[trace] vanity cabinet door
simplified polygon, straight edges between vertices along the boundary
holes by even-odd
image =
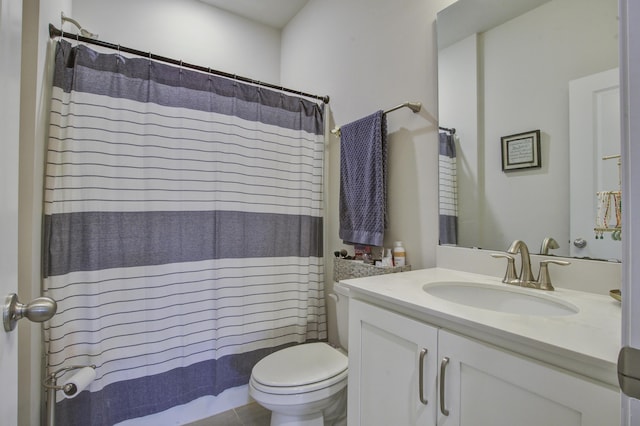
[[[348,426],[435,425],[437,362],[437,328],[425,324],[351,298],[349,306],[349,368],[348,391]]]
[[[620,421],[619,407],[620,401],[619,391],[503,350],[441,330],[439,334],[439,363],[445,356],[449,360],[439,380],[444,380],[444,408],[449,410],[448,417],[438,410],[437,419],[438,426],[538,426],[542,425],[559,426],[589,426],[618,425]]]

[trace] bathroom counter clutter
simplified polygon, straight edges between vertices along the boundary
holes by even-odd
[[[385,275],[345,280],[340,282],[351,290],[351,300],[360,300],[429,324],[581,375],[617,387],[617,359],[621,337],[621,304],[608,296],[559,288],[554,291],[528,289],[502,283],[500,278],[439,268],[421,270]]]
[[[370,264],[367,264],[362,261],[335,258],[334,261],[333,273],[334,281],[341,281],[346,279],[357,278],[380,275],[410,271],[411,269],[411,265],[407,265],[390,267],[381,267]]]

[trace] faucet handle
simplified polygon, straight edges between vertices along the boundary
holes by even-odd
[[[540,262],[540,268],[537,283],[540,289],[544,290],[553,291],[555,287],[553,287],[548,269],[548,264],[551,263],[563,266],[571,265],[571,262],[567,261],[551,259],[547,259]]]
[[[491,253],[491,256],[495,258],[507,258],[507,268],[504,277],[502,281],[504,283],[512,284],[518,280],[515,265],[515,259],[513,255],[502,253]]]

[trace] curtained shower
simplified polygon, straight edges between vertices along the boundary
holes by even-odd
[[[439,243],[443,245],[456,245],[458,242],[458,205],[457,182],[457,161],[455,135],[455,129],[446,129],[445,132],[439,132]]]
[[[287,345],[326,339],[326,318],[324,302],[323,217],[323,164],[324,146],[322,106],[305,99],[229,79],[138,58],[96,52],[86,46],[57,42],[46,169],[43,265],[45,294],[58,302],[58,314],[44,327],[48,372],[70,365],[96,365],[96,380],[74,399],[57,398],[57,422],[67,425],[107,425],[157,412],[247,383],[253,364],[267,354]]]

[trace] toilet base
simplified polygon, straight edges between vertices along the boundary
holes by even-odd
[[[290,416],[280,413],[272,413],[270,426],[347,426],[347,421],[346,414],[334,421],[328,421],[326,423],[324,417],[321,413],[302,418],[298,416]]]
[[[272,412],[270,426],[346,426],[347,410],[347,388],[345,387],[333,396],[315,404],[300,406],[291,406],[285,407],[266,404],[256,401]]]
[[[281,413],[272,412],[270,426],[324,426],[324,422],[322,413],[320,412],[304,416],[293,416]]]

